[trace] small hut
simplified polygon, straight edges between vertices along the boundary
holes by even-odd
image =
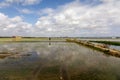
[[[12,36],[13,40],[12,38],[12,41],[21,41],[22,37],[20,36]]]

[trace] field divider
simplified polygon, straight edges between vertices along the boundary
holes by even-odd
[[[86,46],[97,50],[101,51],[105,53],[113,56],[120,57],[120,51],[115,49],[112,49],[103,44],[94,44],[91,42],[83,40],[85,41],[81,40],[73,39],[66,39],[67,42],[72,42]]]

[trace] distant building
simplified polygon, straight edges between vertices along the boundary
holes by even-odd
[[[13,39],[11,40],[16,41],[21,41],[22,37],[20,36],[12,36]]]
[[[116,37],[112,37],[112,39],[116,39]]]

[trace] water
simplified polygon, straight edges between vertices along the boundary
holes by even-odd
[[[120,46],[110,45],[110,48],[115,49],[120,51]]]
[[[54,42],[51,43],[47,42],[42,42],[38,43],[12,43],[0,44],[0,51],[3,52],[8,51],[11,53],[17,53],[10,56],[6,56],[5,58],[1,58],[0,61],[0,80],[120,80],[120,59],[112,56],[105,55],[104,53],[96,51],[80,45],[74,44],[76,43]]]
[[[112,45],[108,45],[110,49],[115,49],[120,51],[120,46]],[[104,44],[103,43],[91,42],[96,45],[100,44]]]

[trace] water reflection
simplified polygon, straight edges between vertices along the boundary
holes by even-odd
[[[49,45],[51,45],[51,42],[49,42]]]
[[[39,43],[21,43],[1,44],[0,46],[0,50],[1,52],[7,50],[5,51],[16,52],[18,53],[16,58],[12,58],[17,55],[10,56],[2,60],[0,60],[0,80],[120,80],[120,69],[119,71],[120,63],[120,59],[115,57],[109,56],[105,56],[104,53],[99,52],[82,46],[72,43],[63,43],[59,42],[55,43],[56,42],[48,43],[50,42],[46,43],[43,42]]]
[[[115,49],[120,51],[120,46],[118,46],[110,45],[110,48]]]
[[[104,44],[107,46],[109,47],[107,48],[113,49],[120,50],[120,46],[114,45],[108,45]],[[96,45],[102,44],[104,43],[91,42]]]

